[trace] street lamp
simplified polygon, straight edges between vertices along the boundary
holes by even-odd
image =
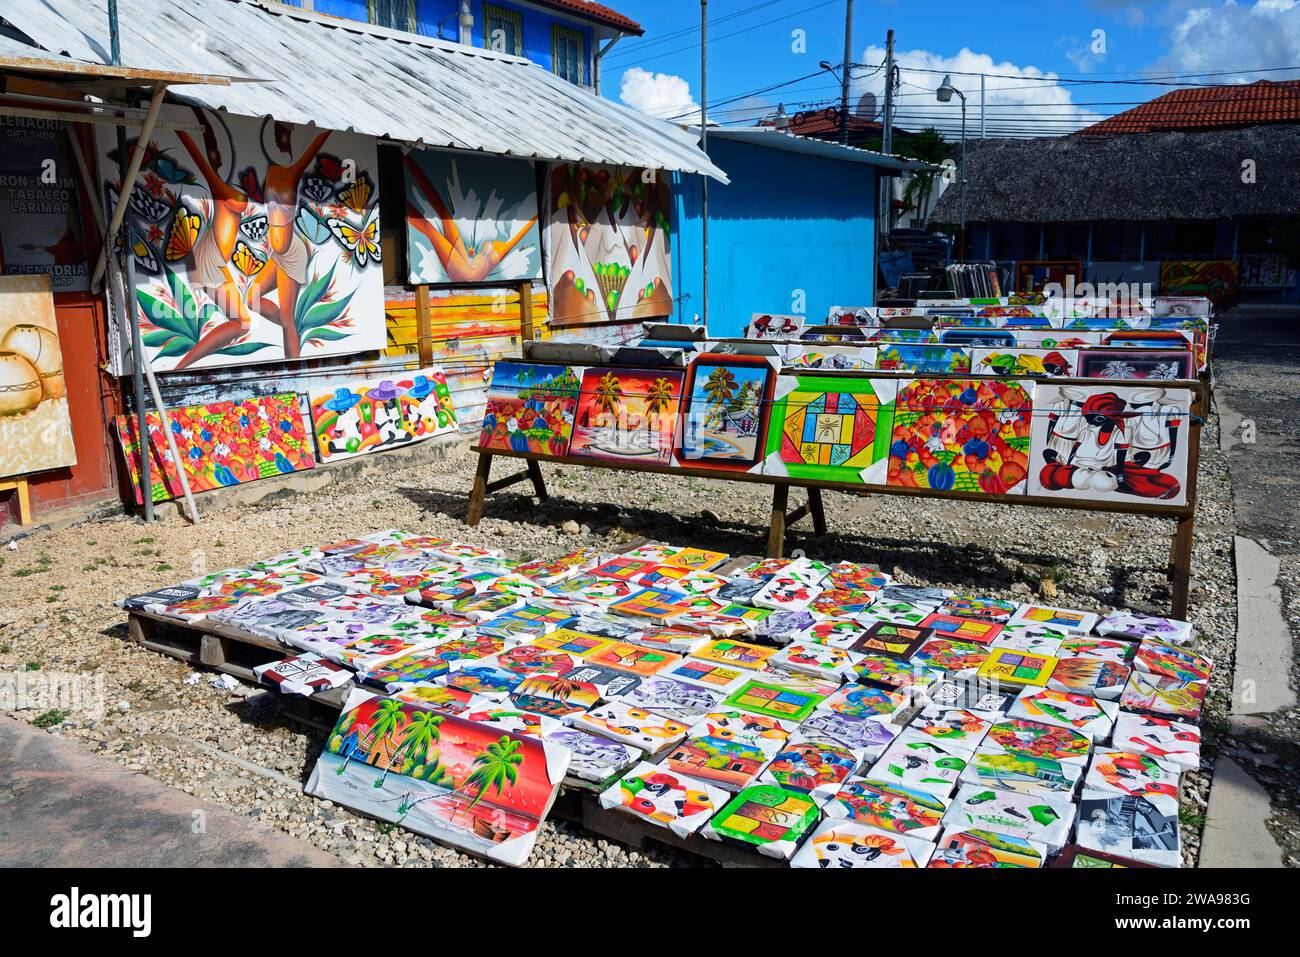
[[[937,100],[941,103],[949,103],[955,93],[961,100],[961,138],[959,192],[960,215],[959,220],[959,234],[961,238],[960,256],[964,259],[965,253],[966,223],[966,208],[965,195],[966,187],[965,164],[966,120],[966,96],[952,84],[950,75],[945,75],[941,84],[936,91]]]

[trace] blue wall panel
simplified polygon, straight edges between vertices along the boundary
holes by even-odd
[[[740,336],[754,312],[792,313],[797,289],[804,291],[809,321],[824,319],[832,305],[869,305],[874,303],[874,228],[877,174],[872,166],[827,159],[745,143],[714,139],[709,144],[710,157],[731,177],[731,184],[709,183],[710,335],[722,337]],[[679,176],[677,184],[677,217],[673,256],[675,292],[678,299],[677,322],[692,322],[702,311],[701,177]]]

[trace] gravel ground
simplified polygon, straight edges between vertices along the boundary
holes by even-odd
[[[643,536],[742,554],[764,550],[771,495],[766,487],[655,475],[543,466],[553,498],[544,506],[512,489],[489,498],[486,518],[473,530],[461,524],[476,458],[461,444],[436,463],[388,471],[383,488],[369,474],[315,493],[208,513],[195,529],[171,511],[152,527],[121,517],[33,535],[1,553],[0,576],[9,597],[0,613],[0,672],[91,673],[102,678],[107,708],[101,717],[77,711],[49,727],[53,733],[84,742],[132,769],[313,842],[355,865],[484,866],[471,857],[300,793],[325,736],[283,717],[274,696],[248,687],[224,693],[203,680],[186,685],[190,667],[127,642],[123,613],[111,604],[120,597],[285,550],[396,527],[505,548],[518,557],[557,556],[581,545],[616,543]],[[885,497],[859,498],[831,494],[825,497],[830,536],[814,540],[807,522],[789,533],[788,546],[822,559],[876,562],[903,582],[931,584],[1023,600],[1038,594],[1060,605],[1103,611],[1126,607],[1167,612],[1169,593],[1164,575],[1174,523],[1139,517]],[[1214,422],[1204,432],[1192,602],[1203,649],[1217,664],[1208,705],[1202,770],[1184,776],[1182,814],[1185,861],[1196,863],[1213,759],[1226,724],[1235,628],[1230,488]],[[546,823],[530,866],[683,866],[700,863],[649,844],[640,854],[554,821]],[[52,717],[35,708],[17,712],[19,717],[45,726]]]

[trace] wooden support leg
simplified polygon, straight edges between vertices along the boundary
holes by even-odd
[[[480,452],[476,473],[469,497],[468,508],[465,522],[468,527],[475,527],[482,518],[493,454],[486,452]]]
[[[808,503],[810,507],[814,525],[814,532],[817,537],[824,537],[827,533],[827,527],[821,490],[811,487],[807,489]]]
[[[1172,616],[1177,619],[1186,620],[1188,615],[1190,580],[1194,535],[1194,516],[1186,516],[1178,520],[1177,530],[1174,539],[1170,572],[1172,599]]]
[[[774,487],[770,530],[768,544],[768,557],[779,558],[783,556],[784,552],[785,529],[786,523],[786,510],[788,506],[789,486],[777,483]]]
[[[527,460],[527,470],[537,496],[540,501],[545,502],[549,496],[544,481],[543,475],[540,467],[540,463],[534,460]]]

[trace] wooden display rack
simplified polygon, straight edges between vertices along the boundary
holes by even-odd
[[[548,497],[539,463],[689,477],[773,486],[767,555],[773,558],[784,556],[786,529],[811,515],[817,537],[828,532],[821,493],[830,490],[856,496],[889,495],[1082,511],[1120,513],[1176,520],[1167,573],[1170,580],[1172,617],[1186,619],[1188,610],[1201,433],[1208,406],[1206,385],[1199,380],[1160,381],[1160,386],[1190,389],[1194,395],[1188,427],[1187,504],[1179,506],[1126,502],[1089,501],[1024,494],[1000,495],[980,492],[946,491],[883,485],[865,485],[691,467],[683,467],[512,451],[472,446],[479,458],[469,497],[465,524],[473,528],[483,517],[486,495],[528,480],[543,503]],[[895,372],[841,372],[817,370],[816,376],[830,378],[916,379],[937,377]],[[526,469],[496,480],[490,480],[492,461],[498,457],[526,460]],[[1086,385],[1094,388],[1108,379],[1044,378],[1032,381],[1054,385]],[[808,500],[792,512],[788,511],[790,488],[804,488]],[[1006,377],[962,373],[945,378],[974,379],[1001,379]],[[1134,382],[1116,382],[1117,387],[1134,387]]]
[[[32,521],[29,480],[25,477],[19,477],[0,481],[0,492],[13,491],[17,499],[20,526],[29,526]]]

